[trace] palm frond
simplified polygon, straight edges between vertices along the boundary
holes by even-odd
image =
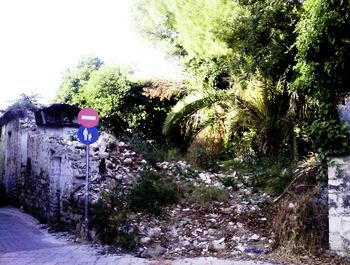
[[[234,92],[230,90],[218,91],[213,91],[199,92],[189,95],[182,100],[177,103],[172,109],[168,115],[164,123],[163,128],[163,133],[166,135],[171,135],[175,128],[179,126],[191,116],[201,110],[210,109],[213,105],[230,100],[233,100]]]

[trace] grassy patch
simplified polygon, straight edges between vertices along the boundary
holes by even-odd
[[[228,198],[228,193],[222,189],[212,186],[198,185],[200,186],[194,186],[193,190],[188,193],[185,200],[191,203],[206,204],[213,202],[213,201],[222,202],[226,201]]]
[[[131,210],[136,211],[145,211],[157,215],[161,214],[161,207],[178,201],[180,192],[179,187],[175,182],[168,178],[163,177],[158,173],[153,171],[147,170],[141,171],[141,176],[137,183],[133,187],[130,192],[128,200]]]

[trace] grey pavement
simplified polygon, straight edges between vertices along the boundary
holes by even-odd
[[[180,259],[172,261],[166,260],[153,260],[137,258],[130,255],[102,255],[98,254],[96,249],[84,244],[77,244],[58,239],[48,233],[47,230],[40,228],[38,221],[30,215],[24,213],[13,207],[4,207],[0,209],[0,265],[145,265],[241,265],[273,265],[265,262],[249,261],[221,260],[213,258]]]

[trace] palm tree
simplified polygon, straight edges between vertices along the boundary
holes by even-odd
[[[291,94],[287,92],[285,83],[281,80],[274,86],[270,82],[255,78],[249,81],[245,88],[240,85],[236,85],[226,90],[221,90],[209,89],[205,91],[195,92],[187,96],[176,104],[168,115],[163,126],[163,133],[170,137],[176,130],[180,130],[183,140],[184,145],[187,146],[201,133],[205,131],[208,138],[215,138],[220,137],[223,143],[227,143],[233,139],[237,132],[253,132],[251,144],[257,152],[274,159],[283,152],[288,151],[294,157],[296,154],[294,128],[295,115],[292,115]]]

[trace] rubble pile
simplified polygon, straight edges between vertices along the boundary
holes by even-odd
[[[270,253],[274,242],[269,232],[268,225],[268,219],[258,211],[258,205],[251,205],[250,208],[238,201],[237,197],[227,202],[215,202],[208,206],[184,204],[180,204],[167,207],[164,210],[165,219],[158,219],[152,216],[139,213],[135,219],[133,225],[139,228],[140,234],[140,247],[137,254],[143,257],[156,257],[161,254],[167,257],[190,257],[209,256],[228,257],[246,255],[246,254],[253,255],[263,253]],[[159,247],[165,248],[164,253],[158,253]],[[252,231],[252,226],[256,227]],[[250,222],[254,221],[254,225]]]
[[[105,193],[111,192],[115,189],[116,185],[121,185],[125,188],[133,183],[138,178],[140,170],[145,162],[141,155],[132,152],[124,142],[117,141],[115,137],[106,133],[102,133],[98,141],[90,146],[90,163],[89,186],[89,204],[92,209],[98,200]],[[62,199],[63,211],[61,218],[66,224],[76,225],[81,226],[84,213],[85,185],[86,165],[82,161],[85,154],[85,146],[74,138],[65,140],[65,144],[71,153],[77,153],[77,162],[73,161],[75,170],[74,179],[72,183],[71,192],[64,195]]]
[[[257,227],[264,228],[268,227],[268,219],[259,213],[259,204],[271,198],[265,193],[253,193],[252,188],[245,186],[239,182],[242,177],[235,172],[229,173],[220,172],[216,173],[205,172],[195,169],[185,161],[157,163],[153,170],[161,171],[178,182],[187,181],[195,185],[213,186],[223,190],[229,194],[228,200],[224,202],[214,202],[208,205],[190,204],[185,201],[164,208],[162,217],[157,217],[144,213],[138,213],[132,214],[131,219],[132,226],[137,228],[139,232],[137,255],[144,257],[184,257],[210,256],[227,257],[246,255],[254,255],[258,253],[269,253],[272,248],[273,241],[265,228],[254,232],[245,224],[253,218]],[[90,177],[89,197],[92,207],[104,192],[113,192],[116,185],[120,185],[125,190],[136,181],[142,168],[146,163],[142,156],[134,152],[124,142],[119,142],[109,135],[103,134],[97,143],[91,146],[92,162],[96,167],[100,167],[97,162],[104,159],[105,167],[105,172],[94,172]],[[82,205],[84,198],[84,186],[82,182],[71,195],[72,200],[69,205]],[[223,177],[230,178],[237,183],[237,187],[225,187],[221,181]],[[81,222],[83,213],[74,208],[70,211],[75,214],[75,219]],[[73,146],[78,147],[80,143],[73,141]],[[252,176],[244,176],[248,178]]]
[[[146,256],[149,254],[149,249],[157,248],[158,244],[166,249],[166,256],[170,257],[179,256],[195,257],[200,256],[214,256],[227,257],[238,256],[244,252],[249,253],[269,253],[272,248],[273,240],[266,234],[261,234],[253,233],[244,223],[240,222],[240,215],[236,214],[233,206],[229,206],[222,203],[216,204],[214,203],[211,209],[206,209],[196,206],[189,208],[184,208],[179,205],[167,208],[166,211],[168,215],[166,221],[161,221],[151,218],[142,218],[143,220],[137,223],[140,230],[140,242],[139,255]],[[257,221],[266,226],[268,222],[266,218],[262,217]]]

